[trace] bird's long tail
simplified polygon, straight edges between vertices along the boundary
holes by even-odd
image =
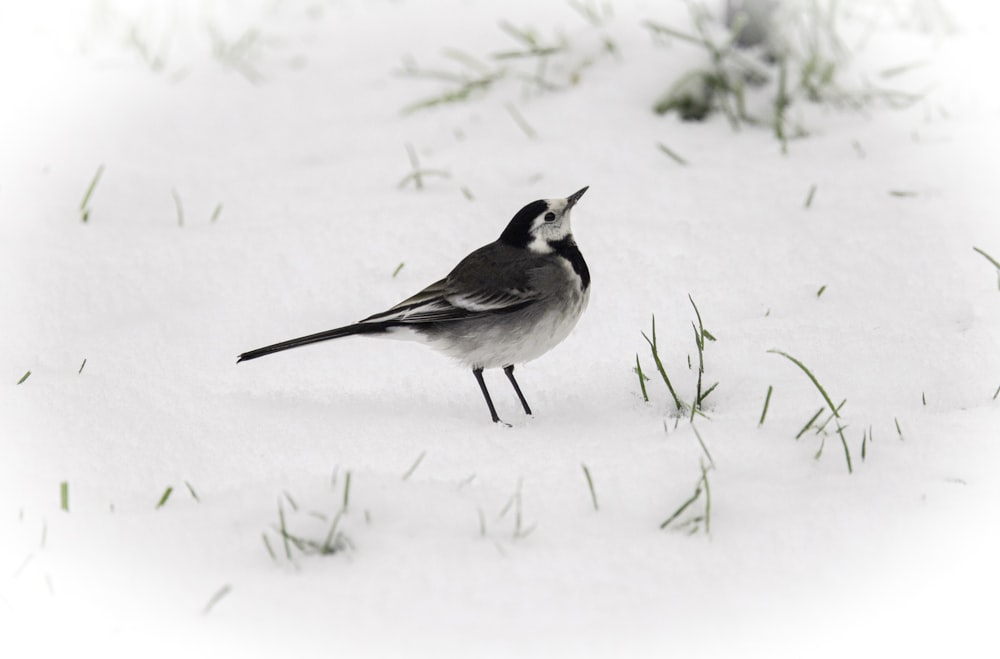
[[[315,343],[353,335],[370,334],[382,334],[398,323],[386,322],[364,322],[333,329],[285,341],[253,350],[240,354],[237,359],[237,363],[254,359],[274,353]]]

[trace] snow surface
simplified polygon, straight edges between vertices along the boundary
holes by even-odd
[[[859,68],[875,83],[927,94],[907,110],[844,111],[796,105],[791,115],[811,132],[783,153],[767,128],[732,130],[721,117],[696,125],[652,114],[652,102],[700,57],[690,46],[654,44],[642,20],[687,26],[684,5],[621,1],[599,28],[562,2],[127,2],[5,4],[1,10],[0,220],[0,656],[841,656],[997,656],[997,442],[1000,438],[1000,300],[995,269],[972,246],[1000,256],[1000,97],[995,86],[996,25],[987,3],[948,4],[958,31],[921,26],[911,16],[938,3],[846,3],[873,31],[855,43]],[[507,429],[492,425],[471,375],[417,345],[361,339],[288,352],[236,367],[238,352],[355,320],[389,306],[440,277],[466,252],[496,237],[514,211],[532,199],[564,195],[590,184],[575,214],[576,235],[594,276],[590,309],[566,343],[517,372],[536,417],[526,420],[499,370],[486,374]],[[426,69],[460,70],[448,47],[482,58],[516,47],[501,19],[571,44],[552,80],[588,60],[576,83],[558,91],[524,94],[528,84],[509,80],[467,102],[405,114],[402,108],[448,89],[448,82],[400,76],[406,57]],[[689,421],[676,418],[642,336],[655,312],[660,352],[681,396],[694,396],[691,294],[716,341],[706,344],[706,384],[720,383],[695,426],[712,456],[710,533],[659,527],[693,492],[706,459]],[[771,348],[803,360],[842,409],[855,472],[849,475],[837,436],[795,435],[823,400],[803,372]],[[290,532],[321,542],[342,502],[349,472],[349,502],[339,524],[351,547],[333,555],[287,558],[278,532],[280,504]],[[410,168],[404,145],[413,144],[423,167],[451,173],[398,189]],[[636,353],[652,381],[644,404],[633,369]],[[104,169],[81,222],[80,200],[100,164]],[[886,80],[876,72],[915,61],[922,65]],[[690,161],[682,167],[655,148],[661,142]],[[513,104],[538,135],[532,139],[505,105]],[[764,425],[757,426],[768,385],[774,390]],[[594,510],[582,464],[592,476],[600,510]],[[68,483],[69,513],[59,509],[61,482]],[[702,498],[678,522],[703,511]]]

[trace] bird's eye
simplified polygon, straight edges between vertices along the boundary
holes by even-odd
[[[552,212],[547,212],[544,217],[545,222],[551,222],[555,220],[556,218],[555,214]]]

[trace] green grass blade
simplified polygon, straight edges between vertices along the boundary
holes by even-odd
[[[416,470],[426,455],[426,451],[422,451],[418,456],[415,461],[409,469],[403,474],[402,479],[404,481],[408,480]],[[345,503],[345,509],[346,507],[346,501]]]
[[[593,506],[595,511],[599,510],[598,502],[592,478],[589,469],[585,464],[581,464],[588,486],[591,496]]]
[[[642,395],[645,402],[649,403],[649,399],[645,383],[648,378],[643,374],[639,360],[638,352],[636,355],[636,363],[635,372],[638,377]]]
[[[765,420],[769,405],[773,391],[773,386],[769,385],[765,399],[762,412],[760,418],[758,426],[762,426]]]
[[[166,504],[169,499],[171,495],[173,490],[172,486],[168,486],[165,490],[158,502],[155,509],[160,509]]]

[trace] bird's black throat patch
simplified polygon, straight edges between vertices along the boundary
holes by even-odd
[[[581,289],[586,291],[590,283],[590,275],[588,267],[581,252],[572,237],[566,237],[561,240],[548,243],[558,255],[568,260],[575,273],[581,278]]]

